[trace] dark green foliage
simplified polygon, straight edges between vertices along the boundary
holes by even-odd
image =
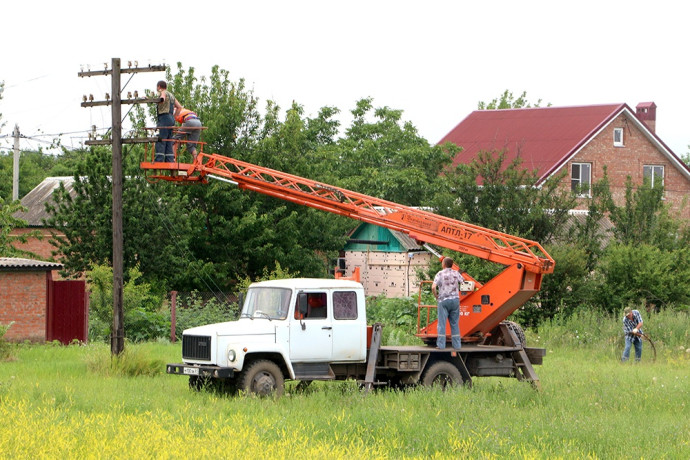
[[[430,146],[426,140],[418,135],[416,128],[409,122],[402,122],[402,111],[386,107],[374,109],[371,98],[357,101],[357,106],[352,112],[354,119],[345,136],[337,141],[337,152],[331,148],[331,160],[341,179],[336,185],[340,185],[348,189],[405,205],[419,206],[428,204],[432,197],[439,189],[439,174],[444,166],[451,160],[458,147],[447,149],[436,146]],[[373,120],[367,119],[373,116]]]
[[[417,302],[416,298],[387,298],[383,296],[367,298],[367,324],[372,325],[378,322],[383,324],[383,332],[382,343],[385,345],[395,345],[418,344],[422,342],[415,337],[417,322]]]
[[[21,205],[19,201],[6,203],[0,196],[0,257],[33,257],[34,255],[28,251],[17,249],[14,244],[21,243],[25,243],[30,237],[40,238],[40,233],[34,230],[26,233],[20,234],[15,233],[13,229],[24,227],[27,225],[26,221],[16,218],[13,214],[19,211],[26,211],[26,208]]]
[[[685,248],[668,251],[646,244],[625,244],[617,243],[609,246],[601,261],[598,271],[601,283],[596,292],[595,301],[604,311],[613,313],[632,303],[656,309],[669,307],[682,308],[690,303],[690,248]]]
[[[194,327],[209,324],[231,321],[236,320],[239,315],[239,307],[236,303],[232,303],[215,299],[204,301],[196,294],[192,293],[191,297],[187,299],[184,306],[180,305],[176,312],[176,336],[181,339],[183,330]]]
[[[19,173],[19,187],[18,194],[20,199],[28,193],[47,177],[56,176],[70,176],[74,174],[78,157],[82,152],[63,150],[63,154],[59,155],[44,154],[42,150],[36,151],[24,151],[20,152]],[[8,202],[12,199],[13,183],[13,152],[8,153],[0,153],[0,197]]]
[[[540,188],[534,187],[538,178],[535,172],[522,168],[520,158],[506,164],[505,160],[506,150],[480,151],[478,155],[470,164],[460,164],[455,168],[446,170],[443,177],[444,187],[435,197],[433,203],[439,214],[451,217],[494,230],[530,239],[545,244],[560,233],[568,217],[568,210],[574,207],[575,202],[570,193],[558,190],[557,185],[563,176],[551,177]]]
[[[687,227],[681,226],[681,222],[670,216],[668,205],[663,201],[664,191],[662,186],[651,187],[646,180],[640,187],[634,187],[629,176],[626,182],[625,201],[624,205],[611,208],[611,219],[615,226],[614,232],[618,241],[627,244],[634,244],[647,243],[660,248],[669,249],[686,246],[688,242]]]
[[[183,207],[183,200],[173,192],[173,186],[163,182],[152,188],[144,179],[138,166],[139,153],[134,150],[125,149],[124,154],[123,206],[124,272],[138,265],[144,278],[160,288],[171,285],[181,277],[186,265],[187,242],[189,233]],[[82,163],[78,165],[74,183],[75,196],[70,196],[62,184],[53,195],[53,203],[46,204],[51,216],[45,224],[62,231],[65,235],[56,237],[56,251],[62,258],[65,275],[76,276],[88,270],[96,264],[112,264],[112,185],[110,181],[111,153],[109,149],[95,148],[85,153]]]
[[[4,336],[11,327],[14,322],[10,322],[9,324],[0,324],[0,362],[11,359],[13,355],[13,346],[7,342]]]
[[[170,328],[170,316],[169,309],[163,306],[163,296],[155,292],[149,283],[143,282],[142,273],[135,266],[127,272],[128,278],[123,287],[124,330],[127,339],[136,342],[169,336]],[[113,276],[111,267],[100,265],[96,265],[88,274],[90,297],[89,322],[89,339],[98,341],[107,340],[110,336],[113,314]]]
[[[512,92],[506,89],[499,98],[494,98],[491,102],[487,103],[482,101],[478,102],[478,110],[486,110],[509,109],[540,107],[542,102],[540,98],[537,102],[533,104],[528,101],[526,95],[526,90],[516,99],[514,97]],[[550,107],[550,104],[546,105]]]
[[[534,300],[529,302],[513,314],[513,318],[522,325],[528,327],[538,327],[542,322],[551,318],[558,314],[566,316],[578,308],[585,305],[590,306],[590,302],[597,285],[590,277],[590,273],[587,269],[587,253],[584,248],[572,245],[562,244],[547,248],[550,254],[557,262],[553,273],[544,276],[541,289]]]

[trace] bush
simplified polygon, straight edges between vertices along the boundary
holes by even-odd
[[[614,244],[607,248],[598,269],[600,273],[601,287],[596,290],[596,303],[609,313],[617,312],[625,306],[632,303],[660,310],[665,308],[684,309],[690,302],[690,249],[686,248],[668,251],[644,244],[634,245]]]
[[[9,322],[11,323],[5,325],[0,323],[0,361],[8,360],[12,358],[12,346],[6,341],[4,337],[7,332],[14,322]]]
[[[387,345],[406,345],[419,344],[420,340],[415,337],[417,322],[417,302],[415,298],[387,298],[383,296],[367,298],[367,323],[372,324],[380,321],[384,326],[383,331],[382,344]]]
[[[533,301],[527,303],[513,314],[512,319],[526,327],[537,327],[544,321],[551,319],[557,314],[567,317],[581,305],[586,305],[591,303],[592,292],[596,289],[593,285],[594,281],[590,278],[586,267],[588,254],[584,249],[570,245],[563,245],[549,248],[549,252],[556,262],[554,273],[543,276],[542,288]]]
[[[170,314],[163,309],[163,295],[154,292],[150,284],[139,281],[142,275],[137,266],[128,271],[128,281],[124,283],[123,290],[124,329],[128,338],[133,341],[151,340],[169,334],[170,324]],[[90,299],[89,330],[89,340],[108,340],[111,332],[113,313],[112,281],[113,275],[111,267],[98,265],[88,272]]]
[[[194,327],[209,324],[230,321],[237,319],[239,315],[239,307],[238,303],[223,302],[213,298],[209,300],[205,301],[199,296],[198,292],[192,292],[186,306],[178,308],[176,312],[176,336],[181,339],[183,330]]]
[[[165,365],[164,360],[156,359],[152,359],[142,350],[136,346],[127,346],[121,354],[117,356],[111,355],[108,349],[100,347],[91,347],[90,352],[85,359],[88,370],[95,373],[105,376],[153,376],[164,373]]]

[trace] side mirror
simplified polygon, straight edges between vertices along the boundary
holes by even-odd
[[[302,330],[306,330],[306,325],[303,320],[308,312],[308,308],[307,295],[306,293],[299,293],[297,299],[297,306],[296,306],[300,324]]]
[[[297,309],[301,316],[305,316],[308,312],[308,308],[307,295],[306,293],[300,293],[298,294],[297,305]]]

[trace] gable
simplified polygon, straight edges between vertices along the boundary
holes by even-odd
[[[543,177],[540,181],[552,175],[557,174],[572,161],[588,160],[591,155],[591,148],[605,152],[601,160],[601,165],[608,165],[610,175],[617,171],[624,176],[631,175],[635,183],[641,183],[641,164],[660,164],[669,166],[681,176],[685,182],[690,182],[690,169],[662,140],[626,106],[623,110],[605,123],[581,145],[558,163],[554,165],[548,175]],[[622,128],[624,135],[624,145],[619,147],[613,146],[613,132],[614,128]],[[687,190],[690,185],[686,183],[682,189]],[[632,161],[634,165],[631,169],[628,163]]]

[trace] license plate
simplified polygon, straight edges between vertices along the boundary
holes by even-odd
[[[191,367],[186,367],[183,369],[183,373],[187,375],[199,375],[199,368]]]

